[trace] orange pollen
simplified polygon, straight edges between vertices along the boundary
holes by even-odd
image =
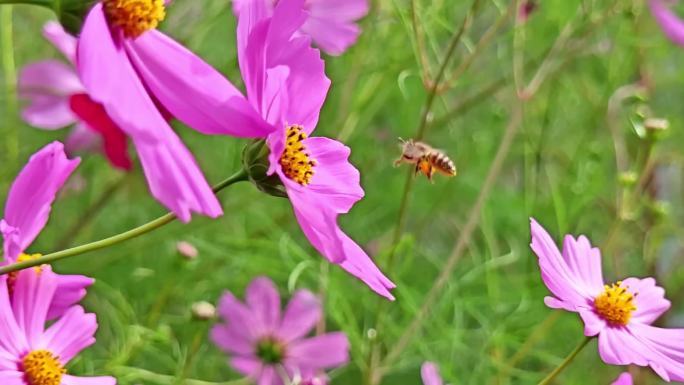
[[[304,186],[309,184],[314,174],[313,168],[317,165],[316,161],[310,158],[310,155],[305,152],[306,148],[302,142],[307,136],[302,127],[297,125],[287,127],[285,148],[280,158],[279,162],[285,175],[290,179]]]
[[[104,11],[111,26],[120,28],[126,37],[131,38],[137,38],[148,30],[155,29],[158,25],[166,16],[164,0],[103,0]]]
[[[66,371],[56,356],[49,351],[45,350],[35,350],[26,355],[23,359],[21,364],[22,370],[29,385],[60,385],[62,378]]]
[[[636,307],[634,304],[634,300],[637,294],[633,294],[628,291],[628,287],[622,286],[622,282],[618,281],[617,283],[604,286],[604,292],[594,299],[594,305],[596,312],[605,320],[614,325],[627,325],[631,317],[632,312],[636,311]]]
[[[18,271],[12,272],[8,274],[7,285],[8,283],[8,291],[11,299],[13,295],[14,289],[19,272]],[[30,254],[32,255],[22,253],[18,257],[16,262],[22,262],[31,260],[36,259],[42,256],[41,254]],[[42,270],[40,266],[36,266],[34,269],[39,274]]]

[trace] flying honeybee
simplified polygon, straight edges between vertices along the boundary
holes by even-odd
[[[410,139],[406,141],[399,137],[402,147],[402,156],[394,162],[395,168],[403,163],[415,164],[415,174],[421,172],[432,182],[433,175],[437,172],[447,176],[452,177],[457,174],[457,170],[452,160],[440,150],[435,149],[425,143]]]

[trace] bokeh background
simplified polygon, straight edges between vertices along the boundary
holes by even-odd
[[[548,0],[531,2],[495,0],[373,0],[359,43],[341,57],[326,57],[327,73],[334,82],[316,133],[345,141],[352,149],[351,161],[361,170],[366,197],[340,222],[398,285],[396,303],[387,303],[337,267],[324,262],[301,234],[287,200],[266,196],[245,182],[220,193],[226,215],[217,221],[198,217],[187,225],[176,223],[124,244],[55,264],[58,272],[87,274],[97,279],[83,305],[99,315],[98,342],[69,367],[72,373],[117,375],[120,384],[231,384],[240,379],[206,337],[212,322],[193,319],[190,306],[197,301],[215,302],[225,289],[241,296],[247,284],[259,274],[273,278],[285,298],[299,287],[319,292],[325,301],[326,329],[346,331],[352,343],[352,362],[331,374],[333,385],[420,384],[419,367],[426,360],[436,361],[450,384],[536,384],[583,339],[579,317],[546,309],[541,299],[548,294],[529,246],[529,217],[536,217],[559,242],[564,233],[587,234],[603,251],[604,275],[608,282],[629,276],[656,276],[674,305],[659,325],[684,327],[682,185],[684,94],[684,50],[665,39],[643,0]],[[45,253],[94,240],[137,226],[165,212],[148,194],[140,168],[128,175],[112,170],[101,156],[85,155],[83,163],[55,205],[48,227],[29,251]],[[0,197],[3,201],[10,183],[29,155],[45,143],[63,138],[67,131],[38,131],[21,122],[14,85],[18,69],[32,61],[62,57],[41,37],[40,28],[53,14],[31,6],[0,6],[1,97],[0,107]],[[235,39],[235,20],[228,0],[175,0],[161,29],[192,49],[240,86]],[[205,137],[179,124],[174,124],[213,183],[237,171],[244,141],[225,137]],[[450,155],[460,171],[456,178],[437,177],[434,185],[391,163],[400,155],[397,138],[419,137]],[[557,380],[559,384],[609,384],[622,369],[602,364],[593,341]],[[177,241],[189,241],[199,249],[199,257],[188,261],[176,252]],[[638,384],[661,384],[649,370],[632,369]],[[650,130],[653,119],[668,119],[669,130]],[[431,86],[447,56],[440,88]],[[518,14],[521,7],[532,10],[526,18]],[[434,96],[431,111],[425,115],[426,104]]]

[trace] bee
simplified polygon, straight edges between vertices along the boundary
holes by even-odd
[[[406,141],[400,138],[402,149],[402,156],[394,162],[395,168],[404,163],[415,164],[415,174],[421,172],[432,182],[433,175],[437,172],[447,176],[452,177],[457,174],[457,170],[452,160],[440,150],[435,149],[425,143],[410,139]]]

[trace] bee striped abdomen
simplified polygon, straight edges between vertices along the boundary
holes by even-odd
[[[435,151],[427,155],[429,161],[433,166],[436,170],[448,176],[455,176],[457,172],[456,166],[450,158],[444,154],[440,152]]]

